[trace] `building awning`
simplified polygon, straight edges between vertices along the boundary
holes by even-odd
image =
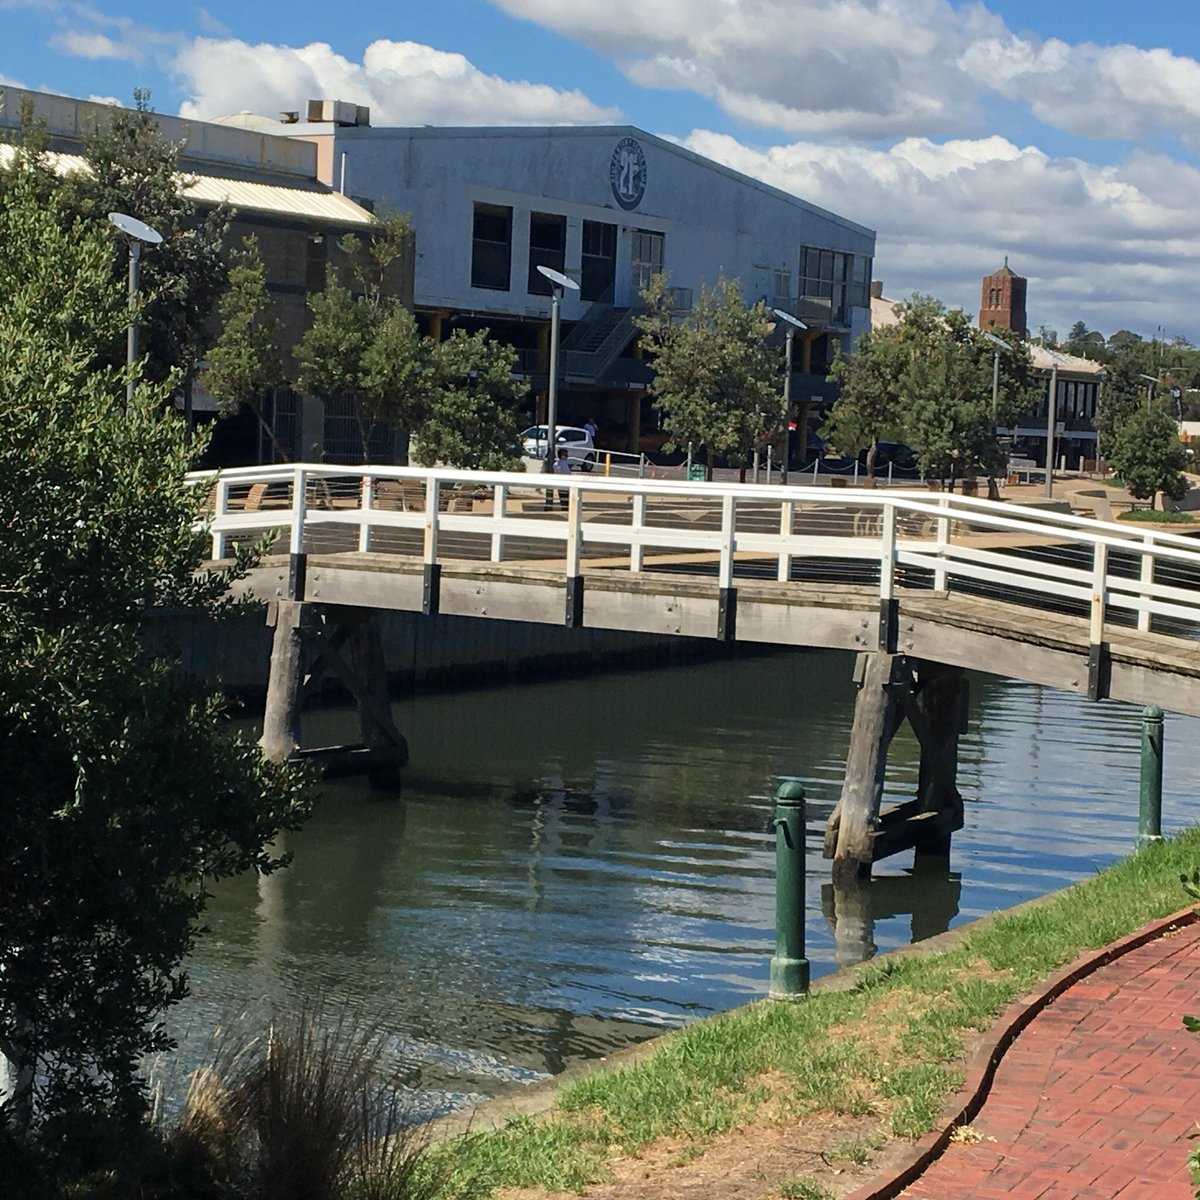
[[[303,219],[317,224],[347,227],[370,227],[374,219],[368,211],[341,194],[315,183],[310,187],[297,187],[247,181],[187,172],[180,177],[187,182],[181,191],[197,204],[227,204],[239,212],[254,212]],[[46,157],[59,175],[66,175],[90,170],[86,157],[48,150]],[[17,154],[17,147],[0,142],[0,166],[7,166]]]

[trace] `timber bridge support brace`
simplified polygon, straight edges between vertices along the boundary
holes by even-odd
[[[952,833],[963,826],[963,802],[956,783],[959,734],[965,731],[968,691],[963,669],[881,651],[858,655],[854,677],[859,689],[841,798],[827,822],[823,855],[832,859],[834,883],[868,875],[875,861],[912,848],[918,857],[948,858]],[[917,798],[885,813],[880,812],[889,744],[906,718],[921,745]]]
[[[270,604],[267,620],[274,629],[261,747],[268,760],[306,759],[318,762],[326,776],[366,773],[375,788],[398,790],[399,771],[408,761],[407,741],[392,722],[383,650],[375,611],[369,609],[280,599]],[[350,694],[357,706],[361,738],[359,743],[300,750],[302,707],[328,673],[334,675]]]

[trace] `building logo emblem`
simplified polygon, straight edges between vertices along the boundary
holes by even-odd
[[[636,208],[645,195],[647,171],[646,158],[640,145],[634,138],[622,138],[614,150],[609,167],[610,181],[615,199],[622,208],[628,210]]]

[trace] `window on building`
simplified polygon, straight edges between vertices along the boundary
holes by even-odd
[[[508,291],[510,287],[511,262],[512,222],[513,211],[511,207],[477,203],[474,208],[471,286],[493,290]]]
[[[264,419],[274,435],[269,437],[264,428],[259,425],[259,462],[284,462],[300,460],[300,395],[289,388],[273,389],[263,404]]]
[[[869,257],[804,246],[801,251],[800,279],[801,297],[827,299],[830,303],[831,320],[846,322],[849,307],[868,307],[872,261]]]
[[[792,276],[790,271],[785,269],[776,269],[773,273],[774,278],[773,289],[773,298],[778,301],[787,301],[791,299],[791,292]]]
[[[530,240],[527,289],[530,294],[550,295],[553,289],[550,281],[536,269],[539,265],[551,268],[561,273],[565,267],[566,216],[533,212],[530,216]]]
[[[356,406],[351,400],[339,397],[325,401],[324,440],[324,460],[333,463],[361,463],[364,454]],[[394,439],[394,430],[378,421],[370,432],[368,447],[369,462],[388,463],[393,461],[392,450]]]
[[[584,220],[582,227],[582,253],[581,298],[585,301],[612,302],[615,282],[617,227],[609,223]]]
[[[648,285],[652,276],[663,273],[664,255],[664,234],[642,230],[633,231],[631,253],[632,283],[635,294],[639,296]]]

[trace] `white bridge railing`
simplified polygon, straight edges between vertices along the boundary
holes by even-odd
[[[203,528],[211,533],[213,558],[227,558],[231,538],[249,540],[276,529],[291,553],[377,552],[417,556],[427,567],[454,561],[520,562],[578,577],[584,560],[617,571],[681,570],[712,575],[724,589],[745,578],[871,584],[887,602],[906,588],[970,591],[1032,610],[1052,606],[1089,614],[1091,643],[1102,643],[1107,622],[1187,636],[1184,626],[1200,625],[1200,544],[1183,536],[1018,505],[937,492],[736,484],[389,467],[284,465],[193,474],[190,483],[211,489],[210,508]],[[558,509],[559,493],[567,493],[566,510]]]

